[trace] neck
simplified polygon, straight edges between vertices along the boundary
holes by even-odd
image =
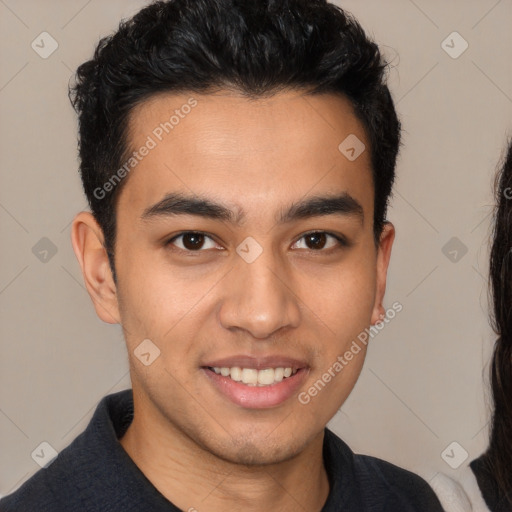
[[[150,412],[135,408],[134,420],[120,441],[124,449],[157,490],[167,499],[180,509],[192,512],[206,510],[213,512],[244,509],[249,512],[276,510],[285,512],[301,510],[321,511],[329,492],[329,484],[322,457],[324,435],[323,431],[310,442],[303,451],[288,460],[268,465],[250,466],[242,465],[223,460],[204,449],[185,434],[167,422],[160,422],[151,417]]]

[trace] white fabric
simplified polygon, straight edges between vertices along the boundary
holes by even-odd
[[[434,478],[429,482],[436,493],[442,505],[446,512],[490,512],[482,496],[476,479],[470,467],[467,466],[459,470],[455,479],[441,473],[436,474]]]

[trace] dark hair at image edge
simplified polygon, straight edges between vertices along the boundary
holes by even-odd
[[[386,81],[386,64],[375,43],[368,38],[358,23],[340,8],[323,0],[262,0],[251,2],[244,0],[173,0],[153,2],[130,19],[121,21],[117,31],[99,42],[92,59],[80,65],[68,94],[80,120],[78,142],[82,183],[92,212],[103,231],[106,248],[115,280],[114,254],[116,222],[115,212],[116,200],[127,178],[100,200],[93,192],[103,186],[126,161],[130,152],[128,126],[133,108],[158,93],[207,93],[224,89],[235,91],[250,98],[258,98],[288,89],[303,90],[309,94],[334,93],[348,97],[369,139],[375,193],[374,232],[377,241],[382,230],[394,179],[396,159],[400,143],[400,125]]]
[[[509,504],[512,511],[512,138],[509,142],[508,151],[500,172],[496,177],[495,191],[496,199],[493,234],[490,262],[490,279],[493,307],[492,320],[493,328],[498,336],[495,343],[491,366],[491,381],[493,408],[490,436],[490,444],[485,456],[485,461],[489,471],[499,487],[500,493]]]

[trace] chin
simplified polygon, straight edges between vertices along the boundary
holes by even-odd
[[[296,434],[285,436],[281,439],[269,439],[268,434],[262,434],[260,437],[246,433],[240,435],[238,438],[235,436],[226,441],[225,446],[221,447],[204,446],[205,448],[217,457],[227,462],[234,464],[250,466],[260,466],[276,464],[292,459],[302,451],[307,443],[298,441]]]

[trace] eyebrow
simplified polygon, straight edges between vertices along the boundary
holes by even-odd
[[[199,196],[188,196],[181,193],[169,193],[160,201],[144,210],[141,216],[142,221],[148,221],[180,215],[193,215],[205,218],[227,222],[239,225],[243,223],[245,216],[243,208],[233,210],[208,198]],[[306,198],[294,203],[285,210],[280,212],[276,222],[287,223],[306,218],[329,215],[338,215],[358,218],[362,225],[364,218],[364,211],[362,205],[347,192],[338,195],[316,196]]]

